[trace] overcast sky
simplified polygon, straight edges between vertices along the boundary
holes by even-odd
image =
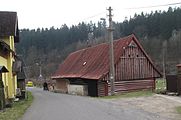
[[[78,23],[83,21],[88,22],[92,20],[93,22],[99,21],[99,19],[103,17],[107,19],[106,14],[108,14],[109,13],[105,10],[110,6],[113,8],[113,12],[114,16],[112,20],[121,22],[123,21],[125,17],[129,17],[134,15],[134,13],[141,13],[142,10],[145,13],[150,13],[151,11],[160,10],[167,10],[169,6],[159,7],[146,8],[136,9],[127,9],[129,8],[133,8],[151,6],[168,4],[181,2],[180,0],[123,0],[69,0],[0,0],[0,11],[16,11],[18,14],[19,29],[26,28],[35,29],[39,27],[49,28],[52,26],[60,28],[62,24],[66,24],[69,26],[73,24],[77,25]],[[174,5],[170,7],[175,7]],[[181,4],[179,5],[176,6],[181,6]]]

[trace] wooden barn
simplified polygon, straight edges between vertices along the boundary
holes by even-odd
[[[78,88],[80,90],[74,92],[79,92],[83,91],[85,93],[82,95],[97,96],[105,96],[109,95],[110,91],[109,68],[109,46],[106,42],[95,46],[84,49],[71,53],[59,67],[58,69],[51,78],[56,80],[56,88],[66,93],[69,93],[69,91],[72,91],[72,85],[76,91]],[[148,89],[152,90],[155,89],[155,79],[161,77],[161,73],[157,70],[149,56],[146,53],[143,48],[138,41],[136,37],[133,34],[126,37],[118,39],[119,40],[114,40],[114,56],[115,78],[115,92],[133,91],[134,90]],[[77,84],[77,89],[75,88]]]

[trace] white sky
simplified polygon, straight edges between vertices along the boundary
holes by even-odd
[[[128,19],[129,17],[134,15],[134,13],[141,13],[141,11],[149,13],[152,11],[159,10],[167,10],[169,6],[163,7],[148,8],[136,9],[126,9],[128,8],[143,7],[147,6],[162,5],[172,3],[176,3],[181,2],[180,0],[123,0],[71,0],[0,0],[0,11],[16,11],[18,14],[19,27],[20,29],[25,28],[35,29],[39,27],[49,28],[53,26],[59,28],[62,24],[66,24],[69,26],[73,24],[77,25],[78,23],[83,21],[87,22],[91,21],[95,22],[99,21],[101,17],[107,18],[105,14],[109,14],[106,10],[110,5],[113,9],[113,20],[116,21],[122,22],[127,15]],[[176,6],[181,6],[181,4],[179,5]]]

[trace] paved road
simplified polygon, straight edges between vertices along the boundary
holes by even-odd
[[[32,105],[27,111],[23,117],[22,120],[165,120],[164,118],[160,118],[158,115],[146,112],[140,109],[137,109],[133,107],[125,107],[114,104],[101,99],[94,98],[88,97],[75,96],[63,94],[49,92],[47,91],[43,91],[37,88],[33,88],[29,90],[31,90],[34,96],[34,101]]]

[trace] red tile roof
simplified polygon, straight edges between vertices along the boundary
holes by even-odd
[[[71,53],[59,67],[58,69],[52,77],[53,78],[74,78],[93,79],[98,80],[105,76],[109,71],[109,46],[107,43],[103,43],[95,46],[84,49]],[[134,35],[130,35],[128,36],[123,38],[117,39],[119,40],[114,40],[114,64],[115,62],[116,64],[120,57],[123,53],[125,47],[128,46],[131,41],[134,40],[143,51],[146,54]],[[150,61],[152,63],[151,59],[146,55],[147,57]]]
[[[176,67],[181,67],[181,64],[177,64]]]

